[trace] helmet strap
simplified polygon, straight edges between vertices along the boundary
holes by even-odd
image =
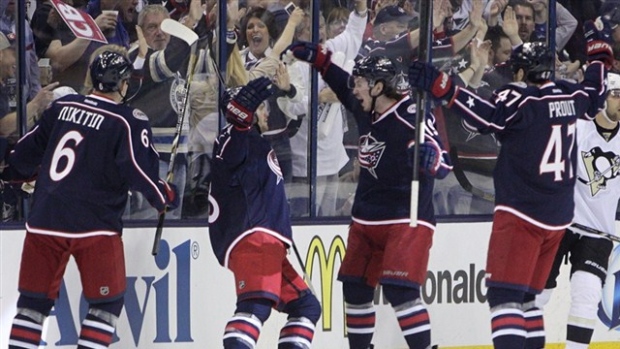
[[[126,93],[123,97],[122,93],[121,95],[123,98],[121,103],[124,104],[128,103],[129,102],[135,98],[140,91],[142,86],[143,81],[142,76],[139,80],[139,84],[138,87],[132,95],[128,97],[127,97]],[[123,81],[127,81],[129,80],[125,80]],[[129,90],[129,89],[130,88],[126,89]],[[119,93],[120,95],[120,90]]]
[[[617,121],[613,121],[609,118],[607,113],[606,110],[607,106],[607,102],[605,100],[604,107],[601,111],[602,116],[603,116],[606,121],[613,125],[615,125],[619,122]]]

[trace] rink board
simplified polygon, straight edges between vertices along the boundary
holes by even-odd
[[[160,254],[155,258],[150,253],[154,228],[125,229],[124,238],[128,286],[124,310],[119,319],[116,342],[110,348],[220,348],[223,329],[234,309],[235,299],[232,274],[218,264],[212,252],[206,228],[165,228]],[[491,345],[488,307],[485,302],[484,268],[491,223],[440,224],[435,232],[428,275],[423,291],[423,299],[428,304],[432,325],[432,342],[443,348],[483,348]],[[315,290],[323,306],[323,316],[319,321],[313,347],[324,349],[347,348],[341,285],[335,278],[346,246],[347,226],[294,226],[295,240],[305,262]],[[81,293],[79,275],[72,261],[66,273],[60,298],[45,326],[46,348],[67,348],[76,346],[80,320],[86,309]],[[4,231],[0,236],[0,347],[6,347],[12,318],[15,312],[19,261],[25,231]],[[609,330],[607,324],[613,327],[620,325],[620,250],[614,248],[609,275],[592,348],[614,348],[620,345],[620,330]],[[565,336],[565,323],[569,305],[568,270],[565,266],[551,302],[544,311],[548,343],[562,343]],[[377,310],[377,326],[374,339],[375,347],[380,349],[405,348],[394,314],[378,290],[375,299]],[[263,328],[258,345],[259,349],[276,348],[279,329],[286,320],[285,316],[274,312]],[[290,255],[291,264],[301,269],[294,255]],[[562,348],[559,344],[548,348]]]

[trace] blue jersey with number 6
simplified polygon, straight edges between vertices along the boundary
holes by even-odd
[[[37,125],[19,141],[8,159],[14,172],[25,178],[36,177],[36,184],[32,204],[32,210],[27,222],[27,230],[32,233],[74,238],[119,234],[122,228],[121,217],[127,202],[129,188],[141,191],[153,206],[162,211],[166,202],[163,180],[159,178],[159,157],[152,145],[152,135],[147,116],[140,110],[121,105],[101,96],[68,95],[54,102],[43,114]]]

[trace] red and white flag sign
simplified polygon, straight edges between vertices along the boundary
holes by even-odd
[[[60,0],[51,0],[52,4],[76,37],[98,42],[107,43],[107,40],[102,32],[96,23],[90,15],[84,11],[78,10]]]

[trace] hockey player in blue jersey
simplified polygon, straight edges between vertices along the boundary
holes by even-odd
[[[37,125],[18,142],[8,159],[10,179],[14,181],[36,178],[36,187],[33,196],[31,213],[28,218],[19,276],[19,297],[9,341],[9,348],[38,348],[43,325],[58,295],[64,271],[70,256],[74,257],[80,273],[84,296],[89,304],[89,309],[83,322],[78,342],[79,349],[108,347],[112,340],[117,320],[123,306],[126,281],[123,247],[121,236],[122,226],[121,218],[127,199],[129,188],[141,191],[153,206],[161,211],[177,204],[175,191],[158,176],[158,155],[152,147],[151,130],[146,115],[139,110],[120,104],[126,92],[132,65],[127,57],[114,48],[95,57],[89,71],[95,89],[91,95],[69,95],[55,101],[42,115]]]
[[[451,169],[448,154],[443,150],[434,126],[434,115],[425,115],[425,141],[421,146],[420,183],[417,227],[410,227],[410,198],[411,192],[413,148],[415,141],[415,103],[409,96],[396,93],[396,68],[391,60],[384,56],[369,56],[356,61],[351,76],[330,61],[331,52],[319,45],[302,42],[290,46],[286,52],[297,59],[311,63],[320,73],[341,102],[355,116],[360,134],[358,156],[361,170],[352,210],[352,224],[349,231],[346,254],[337,277],[343,283],[348,339],[351,349],[365,349],[370,347],[375,325],[374,289],[380,283],[384,293],[396,313],[399,324],[409,348],[425,349],[431,345],[430,319],[420,296],[420,286],[425,282],[429,255],[435,224],[432,200],[434,177],[444,178]]]
[[[280,332],[278,349],[310,349],[315,327],[321,313],[320,304],[301,277],[294,269],[286,257],[287,250],[292,244],[292,233],[289,208],[284,189],[284,182],[275,153],[268,140],[262,138],[257,123],[257,108],[275,91],[268,78],[262,77],[249,82],[246,87],[227,90],[219,104],[229,123],[220,133],[214,145],[209,200],[210,205],[209,230],[212,247],[219,262],[234,273],[237,301],[235,313],[226,326],[223,342],[225,349],[255,349],[263,324],[269,317],[272,308],[288,314],[288,320]]]
[[[495,133],[501,147],[494,173],[494,182],[496,194],[493,224],[487,258],[487,297],[491,311],[492,338],[496,349],[544,348],[545,338],[541,310],[536,307],[534,298],[544,287],[562,236],[573,219],[576,152],[575,142],[577,118],[592,119],[603,105],[605,88],[604,81],[607,66],[611,65],[612,57],[608,26],[600,22],[598,27],[591,22],[586,24],[589,64],[582,85],[564,81],[551,82],[554,54],[542,43],[526,43],[514,49],[510,58],[515,82],[496,90],[492,100],[485,101],[467,89],[454,86],[452,79],[429,64],[413,61],[409,73],[410,83],[428,91],[436,98],[448,101],[448,107],[458,112],[471,130],[483,133]]]

